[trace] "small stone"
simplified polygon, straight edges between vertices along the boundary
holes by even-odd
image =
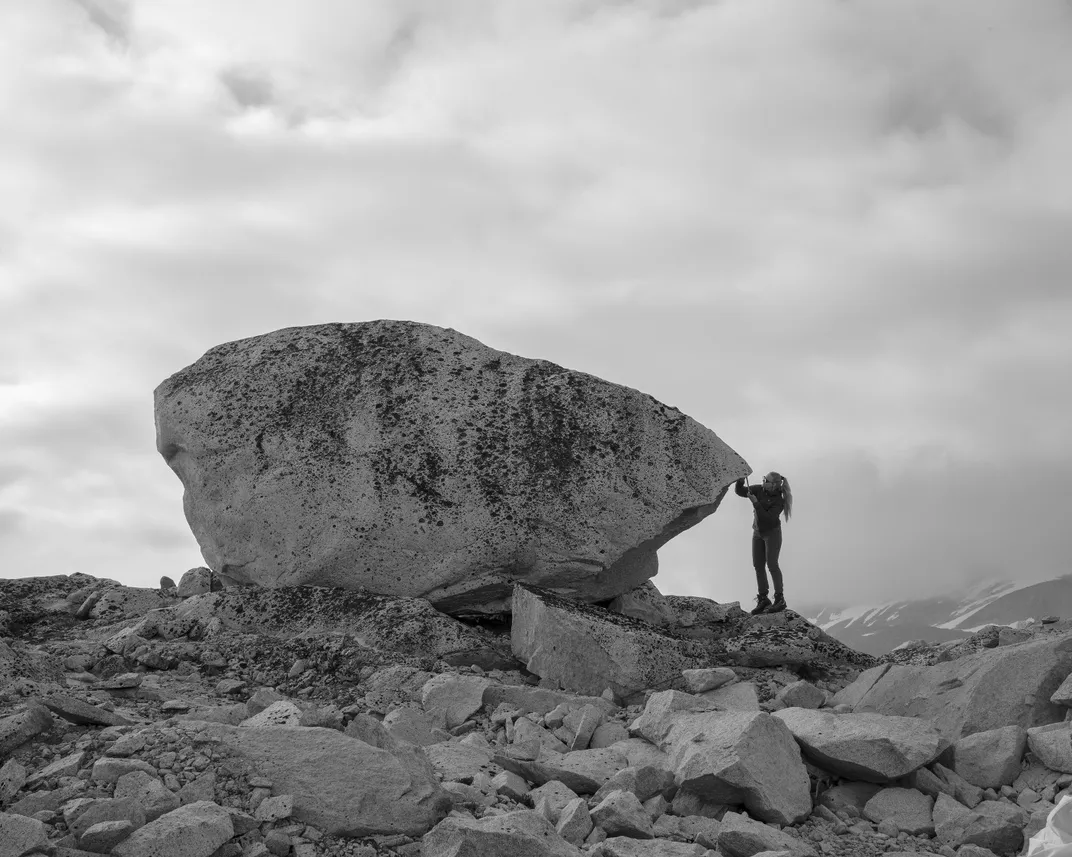
[[[288,679],[294,679],[301,675],[309,668],[308,663],[305,659],[297,659],[292,665],[288,673]]]
[[[287,857],[290,851],[291,842],[290,837],[278,830],[272,830],[265,835],[264,842],[265,847],[276,857]]]
[[[610,794],[591,810],[592,821],[605,831],[608,837],[623,836],[639,839],[651,839],[654,835],[651,820],[635,794],[625,791],[615,791]]]
[[[144,809],[149,822],[180,807],[180,798],[166,787],[155,775],[140,771],[132,771],[118,778],[114,792],[115,799],[134,798]]]
[[[281,795],[264,799],[255,810],[254,817],[258,820],[264,822],[273,822],[292,817],[294,806],[294,795]]]
[[[509,771],[503,771],[492,778],[491,784],[496,793],[504,795],[515,801],[521,801],[524,796],[530,793],[531,789],[526,781],[518,775]]]
[[[104,757],[97,760],[91,768],[91,781],[108,784],[117,782],[119,778],[134,771],[141,771],[156,777],[156,769],[144,761],[132,759]]]
[[[576,846],[580,846],[591,832],[594,825],[586,801],[579,797],[568,802],[561,812],[555,830],[567,841]]]
[[[691,693],[696,694],[715,689],[735,680],[737,676],[732,669],[724,667],[716,668],[692,669],[683,670],[682,674],[687,690]]]
[[[79,840],[79,847],[84,850],[102,854],[110,852],[117,845],[131,834],[135,828],[131,822],[123,820],[99,822],[88,828]]]

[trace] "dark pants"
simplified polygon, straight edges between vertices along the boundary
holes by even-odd
[[[752,555],[757,581],[757,591],[760,596],[767,596],[769,590],[765,566],[769,568],[776,598],[783,596],[783,581],[778,559],[782,542],[782,532],[780,526],[765,532],[761,535],[753,531],[752,548]]]

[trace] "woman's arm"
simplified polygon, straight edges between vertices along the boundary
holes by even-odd
[[[756,494],[750,487],[746,487],[743,477],[735,482],[735,493],[740,496],[746,497],[755,505],[758,501]]]

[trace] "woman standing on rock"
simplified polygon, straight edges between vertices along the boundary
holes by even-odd
[[[792,512],[792,495],[788,481],[779,473],[771,471],[764,478],[762,486],[746,486],[744,478],[736,480],[735,493],[750,500],[754,507],[755,517],[753,526],[752,555],[756,575],[758,595],[756,607],[750,612],[754,614],[782,612],[786,609],[783,591],[783,581],[778,559],[782,543],[782,536],[779,515],[783,513],[787,522]],[[772,604],[768,597],[767,566],[774,585],[775,600]]]

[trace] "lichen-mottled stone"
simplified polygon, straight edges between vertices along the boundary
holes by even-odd
[[[1049,700],[1072,669],[1072,633],[1040,637],[1020,645],[983,650],[953,661],[927,666],[894,665],[865,674],[835,696],[834,702],[851,704],[855,713],[871,712],[928,719],[947,738],[954,741],[966,735],[1012,725],[1026,729],[1064,719],[1065,708]]]
[[[657,547],[714,512],[732,481],[751,472],[746,463],[711,431],[648,395],[549,363],[499,352],[453,330],[399,320],[293,328],[217,346],[154,391],[158,450],[184,483],[184,510],[209,566],[228,583],[335,586],[426,598],[447,612],[506,610],[514,581],[546,586],[581,600],[606,600],[633,589],[657,573]]]
[[[518,585],[515,589],[512,609],[511,644],[514,655],[529,670],[548,682],[576,693],[598,694],[608,688],[623,697],[647,687],[663,685],[676,678],[684,669],[700,667],[710,662],[710,650],[703,642],[671,636],[644,622],[619,614],[559,597],[550,591]]]

